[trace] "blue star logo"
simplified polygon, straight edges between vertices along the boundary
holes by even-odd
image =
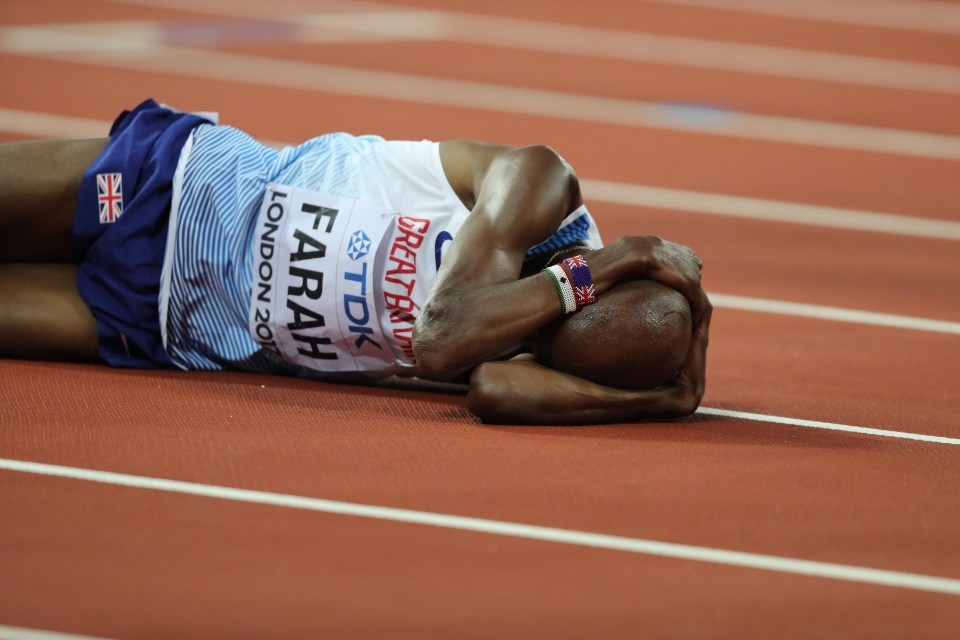
[[[347,254],[352,260],[356,260],[367,255],[371,246],[371,241],[367,235],[361,230],[357,230],[351,234],[348,246]]]

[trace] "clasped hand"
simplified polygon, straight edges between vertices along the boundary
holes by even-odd
[[[712,306],[701,286],[702,262],[690,248],[655,236],[626,236],[593,253],[590,261],[595,280],[605,289],[621,281],[640,278],[657,281],[682,293],[690,304],[693,328],[690,348],[684,363],[673,380],[660,389],[670,398],[670,412],[679,415],[689,415],[697,409],[705,391],[706,352],[709,340],[709,328],[712,315]]]

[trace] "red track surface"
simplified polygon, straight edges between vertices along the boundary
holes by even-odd
[[[484,427],[472,420],[459,395],[347,387],[259,376],[121,371],[89,366],[1,361],[0,366],[0,458],[68,466],[898,571],[960,580],[960,447],[944,444],[703,415],[675,423],[574,428]],[[950,638],[960,626],[959,596],[571,545],[0,471],[0,625],[118,638],[215,637],[775,637]],[[511,143],[549,142],[588,178],[959,221],[960,171],[953,161],[577,121],[125,70],[56,57],[1,53],[0,109],[107,120],[148,94],[186,109],[220,109],[223,119],[267,140],[297,141],[333,129],[417,138],[477,137]],[[720,308],[715,315],[706,406],[960,439],[959,336]],[[928,93],[441,42],[234,45],[222,50],[252,55],[652,102],[703,102],[747,113],[960,135],[958,88]],[[596,203],[591,206],[608,240],[627,233],[653,233],[692,245],[703,258],[709,291],[960,322],[960,254],[954,241]],[[638,2],[562,5],[541,0],[474,6],[487,15],[960,66],[960,37]],[[212,19],[212,15],[97,1],[78,2],[6,2],[0,11],[4,26],[91,21]],[[289,0],[260,8],[261,15],[321,12],[314,3]],[[407,0],[396,6],[455,10],[450,2]],[[30,137],[0,117],[0,138]]]

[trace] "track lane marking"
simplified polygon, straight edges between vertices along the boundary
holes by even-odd
[[[960,69],[949,65],[910,61],[699,38],[624,31],[591,27],[562,25],[509,18],[464,15],[444,17],[449,24],[444,33],[445,39],[482,45],[572,55],[590,56],[616,60],[701,69],[890,89],[952,94],[960,93]]]
[[[886,88],[944,93],[960,93],[960,69],[950,65],[702,38],[558,23],[547,21],[475,14],[461,11],[426,10],[359,1],[354,7],[325,12],[282,17],[277,19],[295,21],[302,29],[290,34],[291,42],[330,42],[327,30],[332,28],[356,34],[358,43],[366,38],[428,40],[442,40],[533,51],[601,57],[609,59],[784,77]],[[207,7],[212,14],[233,18],[252,18],[244,6],[236,11],[223,5]],[[279,16],[285,9],[272,7],[270,15]],[[197,11],[196,2],[190,2],[190,9]]]
[[[427,76],[280,59],[241,54],[170,48],[162,51],[128,52],[123,55],[90,52],[55,55],[51,57],[78,63],[255,85],[401,101],[413,103],[488,111],[712,136],[955,161],[960,160],[960,136],[719,110],[697,106],[667,104]]]
[[[960,161],[960,136],[917,131],[739,112],[707,106],[660,103],[386,71],[182,47],[153,48],[135,40],[127,49],[125,43],[111,43],[98,36],[73,33],[68,38],[77,43],[73,50],[31,54],[23,41],[42,42],[67,38],[53,29],[0,28],[0,50],[23,49],[33,56],[76,63],[265,86],[366,97],[534,116],[772,142]]]
[[[754,219],[794,224],[947,240],[960,240],[960,222],[871,211],[826,206],[679,189],[671,189],[649,185],[621,183],[596,179],[581,178],[579,182],[586,199],[632,206],[656,208],[695,213]]]
[[[0,131],[39,138],[76,138],[107,137],[111,123],[103,120],[43,113],[39,112],[0,108]]]
[[[950,578],[770,555],[541,526],[513,522],[348,502],[198,483],[18,460],[0,458],[0,469],[12,471],[114,485],[265,505],[512,537],[716,564],[953,595],[960,595],[960,580]]]
[[[915,0],[908,2],[896,0],[804,0],[800,2],[793,0],[639,0],[642,2],[696,7],[783,17],[841,23],[864,26],[923,31],[950,34],[960,34],[960,6],[926,0]]]
[[[110,640],[104,637],[96,636],[80,635],[55,631],[12,626],[4,625],[0,625],[0,640]]]
[[[960,322],[948,321],[843,308],[733,295],[711,292],[707,292],[714,307],[745,311],[767,313],[885,327],[960,335]]]
[[[701,407],[696,412],[700,414],[717,416],[795,426],[863,434],[868,435],[960,446],[960,438],[955,438],[889,430],[803,419],[793,418],[708,407]]]

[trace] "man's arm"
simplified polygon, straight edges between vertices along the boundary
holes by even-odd
[[[445,255],[436,281],[415,325],[413,345],[419,367],[429,375],[459,370],[496,356],[561,314],[560,299],[547,275],[518,280],[526,249],[546,239],[558,228],[566,214],[581,204],[578,182],[571,168],[553,150],[543,146],[515,148],[465,141],[441,142],[441,159],[450,184],[472,211]]]
[[[449,373],[489,360],[516,344],[561,314],[561,305],[550,277],[544,273],[518,280],[526,250],[547,238],[558,228],[564,217],[582,203],[577,179],[567,162],[546,146],[516,148],[466,141],[449,141],[439,145],[443,167],[451,186],[472,211],[446,253],[436,281],[416,323],[412,344],[420,367],[428,375]],[[700,262],[688,248],[652,237],[626,237],[590,254],[590,265],[598,295],[620,281],[632,278],[653,278],[684,293],[690,299],[696,323],[706,302],[699,287]]]

